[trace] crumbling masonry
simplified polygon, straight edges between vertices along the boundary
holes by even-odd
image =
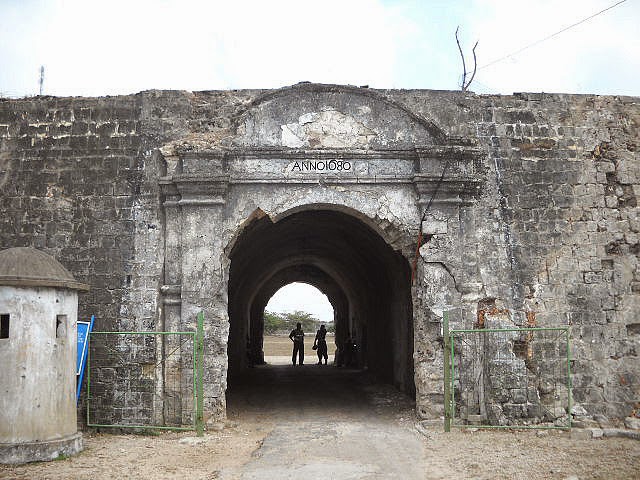
[[[419,418],[437,418],[443,411],[442,311],[456,308],[454,326],[471,328],[481,320],[504,326],[572,326],[574,400],[590,412],[625,418],[640,399],[640,254],[638,197],[640,186],[640,98],[553,94],[476,95],[468,92],[372,89],[307,83],[276,90],[210,91],[206,92],[150,91],[128,96],[97,98],[38,97],[0,102],[0,248],[29,245],[50,253],[92,291],[80,295],[80,318],[96,314],[96,330],[193,330],[197,312],[205,312],[205,413],[209,422],[224,418],[226,381],[262,359],[262,312],[272,293],[291,281],[305,281],[325,291],[334,307],[338,340],[353,331],[361,347],[359,362],[380,378],[415,396]],[[141,383],[138,409],[113,408],[114,422],[132,415],[160,416],[162,409]],[[422,216],[431,201],[422,225],[423,240],[411,279]]]

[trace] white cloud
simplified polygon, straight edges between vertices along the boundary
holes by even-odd
[[[313,286],[303,283],[295,283],[287,284],[275,293],[266,306],[267,311],[280,313],[285,312],[293,312],[297,310],[308,312],[323,322],[329,322],[333,321],[333,309],[327,297],[321,292]]]
[[[479,70],[477,80],[502,93],[510,93],[514,91],[536,91],[582,93],[617,93],[638,94],[637,83],[631,76],[640,72],[640,38],[637,34],[637,25],[640,9],[637,3],[627,2],[508,59]],[[479,8],[469,18],[470,26],[481,40],[478,50],[481,66],[559,31],[613,4],[612,0],[596,0],[566,1],[541,0],[534,3],[518,0],[486,0],[477,2]],[[630,67],[622,71],[619,67],[624,64]],[[594,75],[595,65],[601,75]]]
[[[46,67],[46,91],[60,95],[95,95],[132,92],[153,88],[189,89],[250,88],[273,88],[306,80],[314,82],[389,85],[394,75],[397,28],[380,2],[368,0],[282,1],[258,2],[245,0],[233,2],[188,0],[177,2],[151,0],[96,2],[69,0],[36,5],[29,1],[24,9],[6,8],[4,18],[11,18],[10,29],[4,36],[16,39],[3,56],[27,74],[19,80],[18,87],[32,93],[40,63]]]
[[[237,0],[233,2],[218,0],[112,0],[108,2],[83,0],[3,0],[0,4],[0,92],[16,95],[37,93],[40,64],[45,66],[45,93],[60,95],[97,95],[131,93],[151,88],[196,90],[242,88],[275,88],[304,81],[361,85],[383,88],[417,88],[456,89],[461,67],[453,32],[458,24],[468,59],[473,42],[479,38],[478,55],[480,66],[535,41],[612,4],[614,0],[542,0],[535,2],[519,0],[471,0],[466,2],[399,0]],[[640,37],[637,33],[640,3],[629,1],[511,59],[479,71],[474,92],[550,91],[639,94],[637,79],[640,75]]]
[[[387,85],[392,79],[395,62],[395,32],[386,15],[386,11],[379,2],[366,0],[340,1],[333,0],[317,1],[289,1],[228,3],[218,14],[224,16],[224,21],[216,22],[213,32],[215,46],[212,50],[216,58],[212,60],[225,81],[224,88],[272,88],[303,81],[362,84],[375,80],[379,85]]]

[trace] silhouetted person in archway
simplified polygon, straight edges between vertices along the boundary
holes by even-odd
[[[356,365],[357,355],[357,346],[355,342],[355,336],[350,333],[349,332],[343,344],[343,365],[346,367],[352,367]]]
[[[296,355],[298,355],[299,365],[303,365],[304,361],[304,333],[301,326],[301,323],[297,323],[296,329],[292,330],[289,337],[293,342],[293,346],[292,361],[293,365],[296,365]]]
[[[322,360],[324,357],[324,363],[326,366],[328,357],[326,339],[325,339],[327,331],[324,325],[321,325],[319,330],[317,332],[314,341],[314,349],[317,349],[318,365],[322,364]]]

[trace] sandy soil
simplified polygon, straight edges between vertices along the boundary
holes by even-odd
[[[85,450],[76,457],[52,462],[0,467],[0,479],[100,480],[104,479],[277,480],[319,477],[344,480],[401,478],[406,479],[581,479],[640,479],[640,441],[620,438],[585,439],[576,434],[558,431],[521,431],[455,430],[447,435],[439,425],[433,426],[423,435],[417,432],[412,401],[390,387],[377,384],[360,372],[328,366],[307,365],[296,367],[285,364],[254,368],[244,381],[232,386],[228,395],[228,422],[199,440],[193,433],[165,433],[155,436],[96,434],[85,434]]]
[[[263,349],[266,362],[274,364],[284,364],[291,363],[292,347],[292,341],[285,335],[269,335],[264,337],[263,344]],[[318,360],[316,352],[312,348],[315,333],[311,334],[306,334],[305,339],[305,363],[310,364],[316,363]],[[328,347],[329,363],[333,362],[336,347],[335,342],[335,338],[333,334],[327,334],[326,338]]]
[[[267,432],[261,425],[249,425],[241,427],[228,428],[220,432],[207,433],[203,438],[198,438],[192,433],[163,433],[157,436],[137,435],[84,434],[85,449],[81,454],[67,459],[44,463],[37,463],[18,466],[0,466],[0,478],[5,479],[61,480],[136,479],[218,479],[220,470],[242,464],[250,459],[252,454],[260,445]]]
[[[483,431],[469,432],[463,430],[446,434],[441,431],[434,433],[426,443],[429,469],[425,478],[442,479],[455,477],[467,479],[528,479],[533,480],[556,479],[584,479],[630,480],[640,478],[640,441],[620,438],[577,440],[569,433],[557,431],[545,433],[538,433],[531,431]]]
[[[424,473],[424,479],[460,478],[465,479],[608,479],[640,479],[640,442],[627,439],[574,440],[569,433],[554,432],[539,436],[534,432],[455,431],[448,434],[434,431],[424,440],[427,467]],[[251,461],[273,425],[244,423],[217,433],[207,433],[202,442],[189,434],[163,434],[159,436],[119,435],[104,434],[85,436],[86,450],[76,457],[58,461],[18,466],[0,466],[0,479],[64,480],[117,479],[179,479],[208,480],[236,477],[222,474],[226,470],[241,472],[241,466]],[[332,467],[325,463],[326,472]]]

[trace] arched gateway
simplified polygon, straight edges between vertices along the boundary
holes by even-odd
[[[350,334],[360,347],[359,365],[365,365],[380,378],[394,383],[406,391],[413,392],[412,346],[413,342],[409,264],[402,254],[394,251],[378,233],[353,216],[327,206],[313,205],[308,209],[288,215],[274,223],[266,216],[247,226],[230,254],[231,262],[229,281],[229,312],[230,318],[229,373],[240,370],[249,362],[258,363],[263,362],[262,339],[264,308],[270,297],[282,286],[293,281],[302,281],[313,284],[328,295],[336,313],[336,344],[341,345]],[[249,338],[250,356],[246,357],[245,338]]]
[[[262,359],[262,313],[271,295],[287,282],[302,281],[315,285],[328,296],[336,313],[337,340],[353,333],[362,347],[360,362],[377,376],[416,396],[419,414],[424,417],[442,412],[441,364],[437,357],[440,328],[432,311],[459,300],[459,290],[476,288],[478,280],[468,276],[453,280],[465,238],[465,208],[477,197],[483,184],[482,157],[475,148],[451,138],[425,116],[410,111],[397,102],[366,89],[308,84],[302,84],[257,97],[227,127],[165,145],[160,151],[165,175],[160,179],[165,241],[161,320],[165,331],[189,328],[200,309],[205,311],[205,417],[214,420],[224,415],[226,379]],[[421,220],[435,249],[420,263],[413,286],[411,269]]]
[[[462,422],[553,422],[568,417],[572,400],[589,413],[624,419],[635,409],[639,399],[640,283],[638,120],[640,102],[635,97],[530,93],[480,96],[468,91],[386,90],[305,83],[277,90],[153,91],[107,98],[41,97],[0,100],[0,247],[32,246],[52,255],[92,291],[78,297],[78,318],[96,318],[88,370],[90,384],[80,402],[90,423],[113,425],[188,425],[193,419],[193,348],[190,343],[199,311],[205,314],[204,414],[211,423],[225,417],[227,381],[261,359],[261,312],[270,294],[289,281],[305,281],[325,291],[337,316],[338,338],[354,331],[362,348],[359,364],[415,396],[420,419],[441,417],[443,409],[443,310],[455,307],[455,332],[452,388],[456,414]],[[530,326],[551,331],[571,329],[570,348],[560,346]],[[10,348],[7,320],[13,313],[1,310],[0,351]]]

